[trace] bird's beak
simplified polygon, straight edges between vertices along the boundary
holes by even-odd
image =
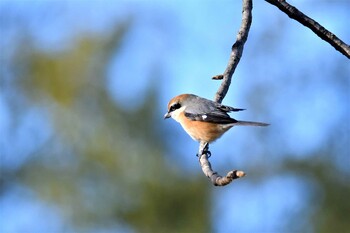
[[[170,118],[171,116],[172,115],[168,112],[164,115],[164,119]]]

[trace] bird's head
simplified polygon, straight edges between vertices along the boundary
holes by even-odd
[[[176,120],[177,120],[180,113],[183,112],[190,102],[191,99],[196,96],[190,94],[181,94],[171,99],[168,104],[168,110],[166,114],[164,115],[164,119],[170,118],[171,117]]]

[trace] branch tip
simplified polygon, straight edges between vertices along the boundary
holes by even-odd
[[[230,176],[234,179],[240,178],[245,176],[246,175],[245,172],[241,171],[233,170],[235,171],[231,171],[226,175],[229,176]]]
[[[216,75],[211,78],[214,80],[222,80],[224,76],[221,74],[217,75]]]

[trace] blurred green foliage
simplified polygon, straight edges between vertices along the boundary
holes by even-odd
[[[19,182],[31,187],[42,199],[58,205],[72,226],[74,231],[86,232],[92,229],[118,228],[141,232],[206,232],[211,227],[210,218],[210,199],[208,191],[209,186],[206,179],[193,177],[189,178],[164,160],[166,152],[155,119],[163,117],[154,115],[156,111],[154,104],[157,95],[156,88],[149,91],[144,105],[132,112],[125,111],[112,100],[107,90],[106,69],[112,56],[116,55],[124,34],[130,25],[126,23],[118,26],[114,33],[97,37],[86,35],[76,39],[74,44],[62,51],[56,52],[44,52],[31,47],[29,43],[25,43],[25,49],[19,49],[15,59],[20,69],[18,83],[28,102],[27,107],[36,109],[50,122],[52,134],[46,142],[30,156],[30,160],[14,175]],[[134,81],[130,75],[130,82]]]
[[[143,105],[131,112],[122,108],[111,97],[107,87],[106,71],[112,57],[117,56],[123,37],[130,27],[130,21],[116,26],[112,33],[98,35],[82,34],[63,50],[46,51],[33,47],[29,35],[23,35],[22,43],[17,47],[10,65],[12,69],[11,87],[18,93],[8,92],[4,95],[14,117],[13,123],[18,123],[27,111],[35,111],[50,124],[42,123],[50,136],[46,141],[36,147],[28,157],[29,159],[17,170],[2,170],[1,184],[2,192],[6,189],[6,185],[16,183],[29,187],[43,200],[59,207],[65,218],[68,229],[75,232],[90,232],[95,230],[116,229],[133,232],[211,232],[213,219],[211,185],[198,168],[197,176],[188,177],[188,174],[166,161],[166,150],[157,120],[162,117],[154,115],[157,111],[152,103],[157,101],[157,84],[155,83],[144,98]],[[259,138],[264,142],[263,154],[258,156],[261,160],[246,164],[244,169],[252,171],[243,182],[257,184],[287,173],[299,179],[301,183],[312,184],[305,190],[305,199],[311,201],[299,213],[284,213],[286,221],[281,232],[303,232],[311,230],[315,232],[346,232],[350,227],[350,222],[347,218],[350,208],[348,198],[350,194],[349,173],[339,169],[335,160],[349,162],[349,155],[344,151],[349,144],[348,113],[344,113],[342,118],[334,125],[323,147],[310,152],[301,159],[279,160],[275,163],[272,153],[287,153],[282,142],[276,139],[285,137],[273,127],[268,134],[265,130]],[[348,91],[349,83],[345,68],[335,62],[333,66],[334,79],[331,85],[340,85],[344,93]],[[251,88],[251,93],[246,97],[256,100],[268,97],[265,85],[259,89]],[[260,112],[282,111],[263,104],[252,108]],[[276,92],[285,91],[285,82],[282,78],[280,84],[276,80],[268,86],[274,86]],[[300,77],[298,69],[298,78],[294,80],[296,84],[304,87],[307,74]],[[279,158],[293,158],[294,155],[278,154]],[[19,124],[13,124],[13,132],[20,131]],[[273,64],[267,64],[265,68],[270,69]],[[277,120],[284,121],[284,114]],[[252,211],[251,216],[260,214]],[[135,82],[130,74],[130,82]],[[288,109],[287,114],[295,114]],[[241,210],[234,209],[226,212]]]

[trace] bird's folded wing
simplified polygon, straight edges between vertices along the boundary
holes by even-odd
[[[200,121],[213,123],[220,124],[229,124],[238,122],[238,121],[230,117],[227,113],[223,112],[213,113],[205,113],[197,114],[193,113],[185,112],[185,116],[189,119],[195,121]]]

